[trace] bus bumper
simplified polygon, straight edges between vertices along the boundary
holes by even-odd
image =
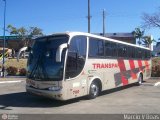
[[[58,100],[63,100],[61,101],[66,100],[64,98],[61,90],[57,91],[56,91],[42,90],[38,89],[28,86],[26,86],[26,92],[36,95],[45,97]]]

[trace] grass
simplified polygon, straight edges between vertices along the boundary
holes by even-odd
[[[26,68],[27,63],[27,59],[20,59],[18,63],[17,59],[8,59],[5,63],[5,68],[9,68],[7,67],[11,66],[15,67],[19,69],[24,68]]]

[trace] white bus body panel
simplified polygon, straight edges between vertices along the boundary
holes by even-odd
[[[77,77],[65,80],[65,76],[62,81],[46,82],[38,81],[40,82],[27,79],[27,88],[26,86],[27,91],[31,92],[32,93],[41,95],[60,100],[66,100],[82,96],[88,95],[90,86],[93,80],[98,79],[101,81],[102,85],[102,91],[105,90],[114,88],[127,85],[133,83],[138,82],[138,78],[141,72],[144,80],[149,78],[151,75],[151,60],[141,60],[135,59],[137,60],[116,58],[115,59],[111,58],[97,59],[92,59],[87,56],[85,65],[82,71]],[[135,45],[134,45],[118,41],[111,39],[85,33],[74,32],[72,33],[68,33],[71,39],[74,35],[83,35],[87,37],[94,37],[99,38],[105,40],[114,41],[114,42],[126,44],[132,46],[137,46]],[[35,85],[34,87],[37,85],[41,86],[42,89],[54,86],[59,86],[63,88],[59,91],[54,91],[42,90],[30,87],[33,81]],[[149,50],[148,49],[143,47],[139,47],[142,48]],[[88,54],[88,50],[87,48],[87,52]]]

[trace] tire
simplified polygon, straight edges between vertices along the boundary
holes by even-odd
[[[100,91],[100,87],[98,83],[94,81],[93,81],[90,86],[90,89],[88,97],[89,99],[93,99],[97,97],[99,95]]]
[[[142,85],[143,81],[143,77],[142,74],[140,74],[138,80],[138,85]]]

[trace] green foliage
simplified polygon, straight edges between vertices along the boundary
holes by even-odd
[[[43,35],[42,31],[43,30],[37,27],[30,27],[29,34],[32,38],[33,37],[39,35]]]
[[[144,36],[142,40],[145,46],[148,47],[154,42],[157,42],[150,36]]]
[[[25,41],[25,42],[24,46],[28,46],[31,39],[36,36],[42,36],[43,34],[42,29],[41,29],[37,27],[31,27],[28,29],[24,27],[17,28],[11,25],[8,25],[7,28],[7,30],[10,34],[11,35],[19,36],[20,39]]]
[[[144,35],[144,32],[146,31],[139,29],[141,28],[135,28],[135,29],[132,33],[135,38],[139,40],[138,43],[140,46],[142,43],[142,39]]]
[[[135,29],[132,33],[135,38],[138,39],[138,43],[140,46],[142,43],[145,47],[149,47],[153,42],[156,42],[152,37],[148,35],[146,36],[144,36],[145,30],[141,30],[140,28],[135,28]]]

